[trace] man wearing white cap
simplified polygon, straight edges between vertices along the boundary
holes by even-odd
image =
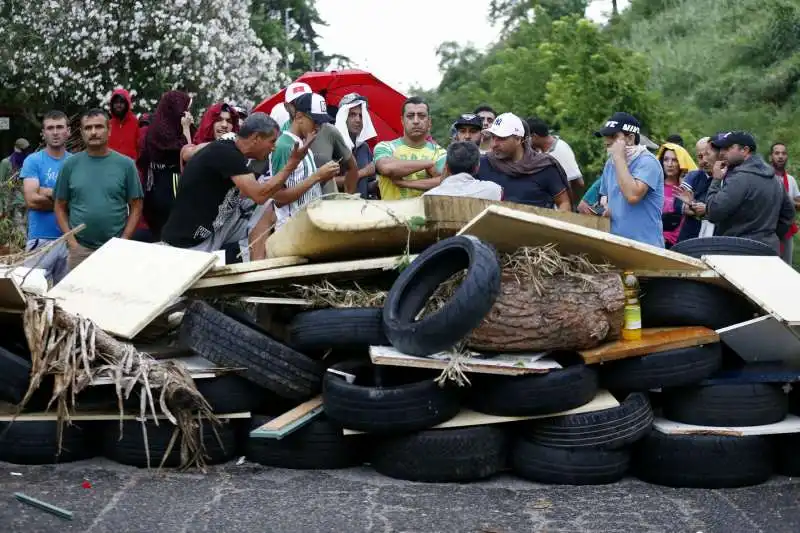
[[[322,185],[339,175],[340,167],[336,161],[330,161],[318,168],[315,162],[312,150],[309,150],[302,162],[292,173],[284,184],[282,189],[275,193],[274,198],[277,229],[307,204],[323,194]],[[296,143],[313,145],[316,135],[323,124],[331,123],[332,119],[328,114],[324,97],[315,93],[305,93],[293,100],[294,114],[289,129],[283,132],[276,143],[270,161],[270,173],[274,176],[283,169],[290,157]]]
[[[572,206],[570,190],[567,177],[561,165],[550,154],[536,153],[525,140],[525,127],[521,119],[512,113],[505,113],[498,116],[489,128],[483,131],[491,137],[491,151],[480,158],[479,179],[496,183],[503,188],[505,201],[513,202],[547,208],[556,208],[562,211],[570,211]]]
[[[301,82],[295,82],[287,86],[285,93],[283,104],[277,104],[270,113],[270,116],[278,122],[281,126],[281,132],[286,131],[290,128],[292,120],[294,117],[295,108],[293,104],[294,100],[304,94],[310,94],[313,92],[311,88],[308,84]],[[279,109],[282,108],[283,112]]]

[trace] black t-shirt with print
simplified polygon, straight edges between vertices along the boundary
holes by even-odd
[[[498,171],[489,163],[488,157],[481,156],[478,179],[496,183],[503,187],[503,200],[506,201],[546,208],[552,208],[555,204],[554,200],[556,196],[566,189],[558,169],[553,165],[530,176],[518,177],[509,176]]]
[[[234,176],[252,173],[248,168],[248,160],[237,148],[234,141],[220,140],[211,143],[200,150],[191,158],[185,167],[179,183],[178,193],[173,205],[169,218],[162,232],[162,240],[175,247],[188,248],[198,245],[208,238],[236,213],[239,207],[239,192],[231,178]]]

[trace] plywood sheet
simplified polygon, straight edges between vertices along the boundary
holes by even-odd
[[[426,220],[434,222],[439,230],[453,229],[457,232],[464,226],[490,206],[501,206],[554,219],[605,232],[610,232],[610,222],[608,218],[543,208],[512,202],[504,202],[464,197],[433,196],[423,196],[425,216]]]
[[[771,424],[759,426],[741,427],[724,427],[702,426],[691,425],[672,421],[661,418],[656,418],[653,423],[654,429],[664,434],[681,435],[705,435],[738,436],[769,435],[781,434],[800,433],[800,417],[790,414],[783,421]]]
[[[96,251],[46,294],[55,299],[64,310],[90,318],[102,329],[119,337],[131,339],[137,334],[200,278],[216,262],[213,254],[115,238]]]
[[[659,271],[664,270],[697,272],[708,270],[708,266],[700,260],[594,229],[547,217],[499,206],[490,206],[463,228],[458,234],[473,235],[492,244],[501,252],[512,252],[522,246],[534,246],[556,244],[562,253],[573,254],[586,254],[590,260],[597,262],[607,261],[618,268],[646,271]]]
[[[558,363],[546,357],[544,353],[530,354],[499,355],[490,359],[481,358],[479,354],[473,352],[471,357],[466,360],[460,367],[466,372],[513,376],[549,372],[550,370],[562,368]],[[451,355],[443,352],[426,357],[419,357],[402,354],[394,348],[389,346],[371,346],[370,353],[372,363],[377,365],[398,366],[444,370],[450,363]]]
[[[582,406],[570,410],[557,413],[532,416],[517,416],[513,417],[492,415],[480,413],[464,408],[454,418],[439,424],[430,429],[442,429],[514,422],[536,419],[541,419],[574,414],[580,414],[614,408],[620,405],[616,398],[607,391],[599,390],[592,401]],[[344,429],[344,435],[364,433],[356,430]]]
[[[204,278],[237,274],[279,268],[289,266],[304,264],[308,262],[308,258],[296,256],[283,257],[253,261],[212,267],[204,276]]]
[[[279,285],[289,281],[301,283],[310,278],[331,277],[340,277],[345,278],[360,275],[372,274],[395,269],[403,258],[402,255],[382,258],[312,264],[293,266],[240,274],[201,279],[191,287],[192,290],[255,283]],[[413,255],[409,257],[413,259],[417,256]]]
[[[642,330],[642,338],[638,340],[622,340],[610,342],[593,349],[585,350],[579,352],[587,365],[639,356],[671,350],[719,342],[719,335],[713,330],[702,327],[682,327],[680,328],[647,328]]]
[[[314,418],[322,413],[324,409],[321,395],[316,397],[303,403],[250,432],[250,437],[281,439],[299,429],[309,423]]]
[[[15,314],[24,312],[25,307],[25,298],[23,293],[16,281],[12,278],[4,277],[0,277],[0,313],[10,313]]]
[[[769,362],[781,362],[795,366],[800,366],[800,337],[796,328],[785,325],[769,314],[745,322],[717,330],[721,340],[739,356],[748,363]]]
[[[800,326],[800,274],[778,256],[718,256],[710,255],[702,257],[705,262],[752,301],[780,321],[790,326]]]

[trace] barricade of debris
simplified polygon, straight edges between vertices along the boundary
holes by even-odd
[[[268,260],[221,266],[216,255],[115,239],[103,246],[55,287],[43,291],[34,271],[8,266],[0,278],[0,398],[0,460],[22,464],[72,461],[98,455],[139,467],[202,467],[244,455],[251,462],[281,468],[326,469],[370,464],[376,471],[399,479],[438,482],[480,480],[505,470],[541,483],[594,484],[614,482],[630,474],[652,483],[686,487],[731,487],[761,483],[774,474],[798,475],[800,466],[793,449],[800,441],[800,400],[785,385],[799,380],[800,275],[753,241],[718,237],[695,239],[665,251],[609,234],[607,219],[448,196],[394,202],[324,200],[310,204],[267,240]],[[641,330],[628,315],[641,307]]]

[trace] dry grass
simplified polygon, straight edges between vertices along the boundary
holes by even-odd
[[[293,284],[292,287],[300,297],[311,302],[314,307],[350,308],[363,307],[382,307],[388,292],[381,290],[370,290],[362,288],[357,282],[353,282],[353,288],[345,288],[339,287],[326,280],[319,283],[308,285]]]
[[[118,342],[86,318],[72,315],[59,308],[52,299],[27,295],[27,305],[24,315],[24,330],[31,351],[32,369],[29,387],[19,409],[23,408],[47,376],[53,376],[55,385],[47,409],[55,405],[58,419],[58,442],[60,451],[63,426],[71,423],[71,414],[75,411],[77,395],[92,384],[96,378],[109,378],[114,382],[120,414],[123,415],[123,401],[128,398],[138,384],[141,388],[140,417],[143,429],[149,415],[159,425],[157,415],[163,415],[177,428],[165,457],[180,438],[181,467],[187,468],[193,465],[204,469],[205,459],[200,425],[202,418],[216,427],[219,421],[183,366],[173,362],[158,361],[129,344]]]

